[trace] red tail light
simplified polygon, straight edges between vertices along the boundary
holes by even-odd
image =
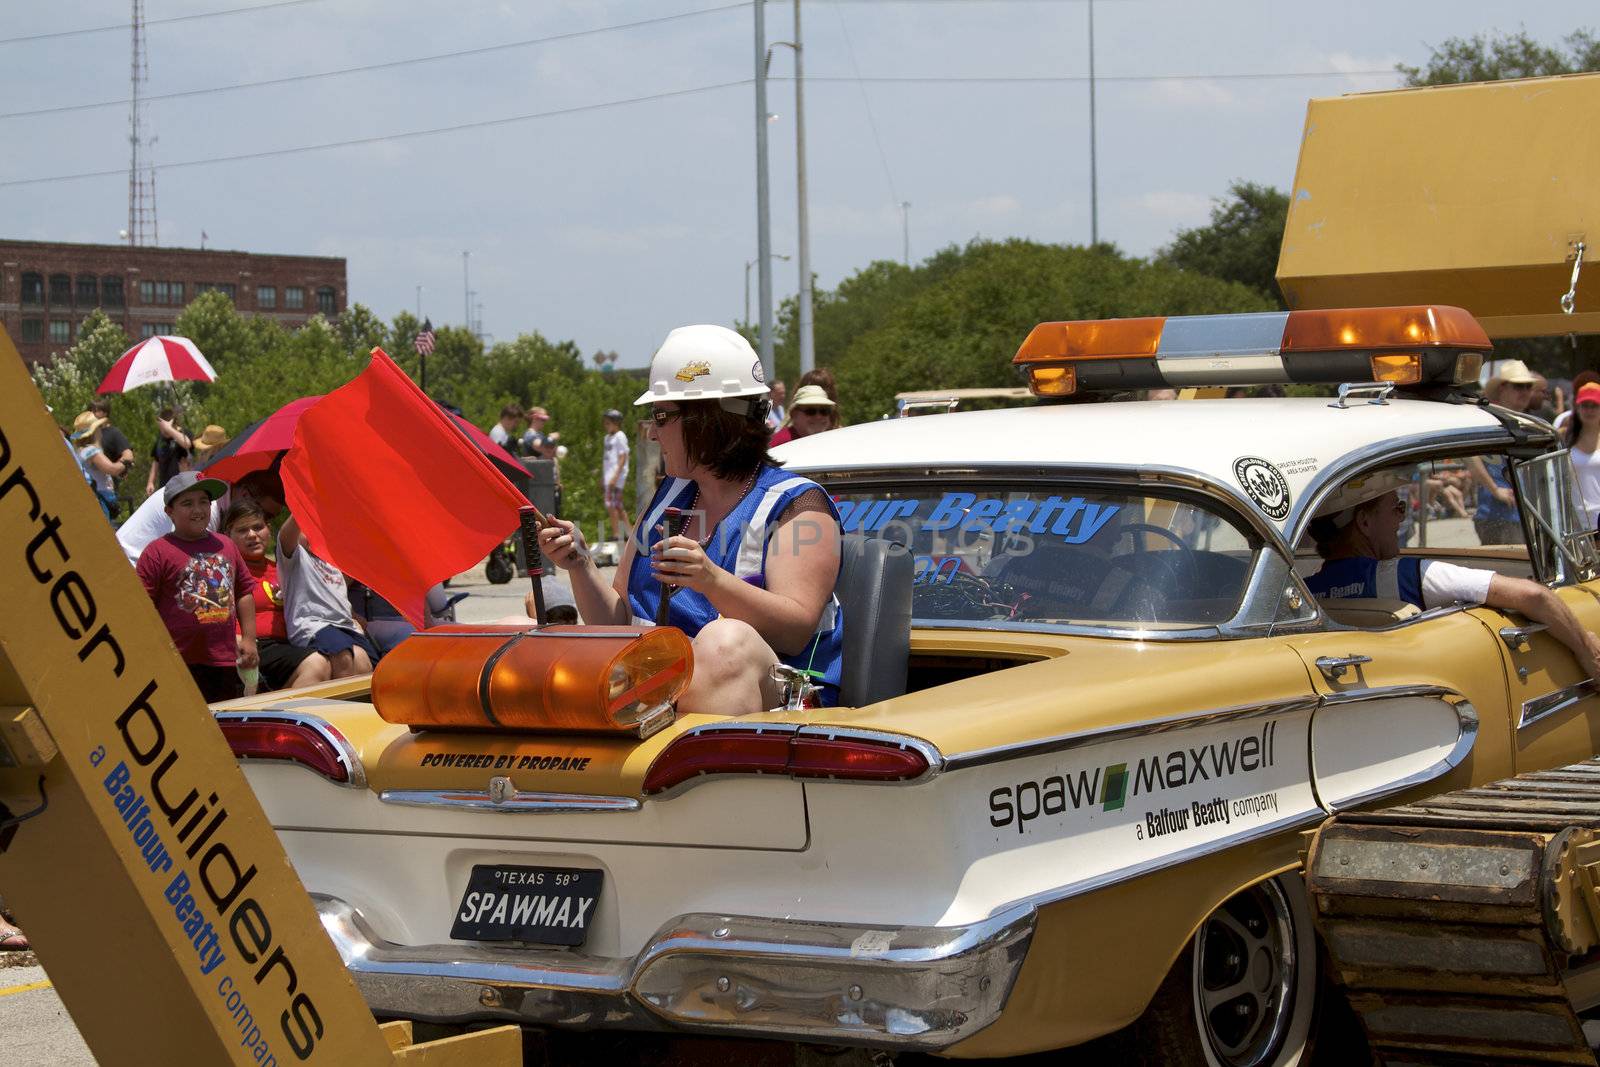
[[[886,782],[905,781],[921,777],[931,767],[927,755],[908,741],[888,736],[862,736],[786,731],[708,730],[684,735],[667,746],[650,767],[642,787],[645,795],[666,791],[704,774],[780,774],[795,778]]]
[[[236,759],[281,760],[297,763],[336,783],[347,784],[350,779],[350,767],[330,738],[309,724],[290,721],[256,719],[243,721],[220,720],[219,725]]]

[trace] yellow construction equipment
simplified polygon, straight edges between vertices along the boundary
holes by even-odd
[[[1600,106],[1600,74],[1581,75],[1368,93],[1310,101],[1277,273],[1278,282],[1290,309],[1445,303],[1469,309],[1493,338],[1600,332],[1600,195],[1600,143],[1588,131]],[[1572,314],[1565,313],[1563,299],[1571,292]]]
[[[467,1064],[477,1067],[521,1063],[521,1033],[510,1026],[416,1046],[407,1023],[377,1025],[344,968],[249,786],[115,538],[9,338],[0,330],[0,737],[0,890],[21,918],[42,963],[92,1052],[104,1064]]]

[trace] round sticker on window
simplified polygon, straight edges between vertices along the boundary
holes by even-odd
[[[1275,520],[1283,520],[1288,514],[1290,505],[1287,481],[1277,467],[1259,457],[1247,456],[1235,460],[1234,468],[1236,477],[1249,496],[1267,516]]]
[[[751,373],[754,380],[759,383],[765,384],[764,371],[763,366],[759,360],[754,363]]]

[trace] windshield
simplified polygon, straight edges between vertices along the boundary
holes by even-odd
[[[924,486],[861,489],[836,493],[843,529],[905,544],[914,554],[913,618],[925,622],[1089,625],[1117,629],[1213,627],[1234,617],[1244,593],[1254,544],[1251,535],[1227,517],[1185,497],[1165,497],[1104,487],[985,485],[942,482],[937,489]]]

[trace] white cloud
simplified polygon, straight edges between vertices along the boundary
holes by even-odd
[[[1153,81],[1143,84],[1140,95],[1147,104],[1163,108],[1185,108],[1211,110],[1238,107],[1241,101],[1233,91],[1217,81],[1208,80],[1171,78]]]
[[[1185,226],[1201,224],[1208,220],[1214,197],[1198,193],[1174,190],[1155,190],[1138,196],[1126,201],[1126,209],[1147,216],[1167,221],[1171,224]]]

